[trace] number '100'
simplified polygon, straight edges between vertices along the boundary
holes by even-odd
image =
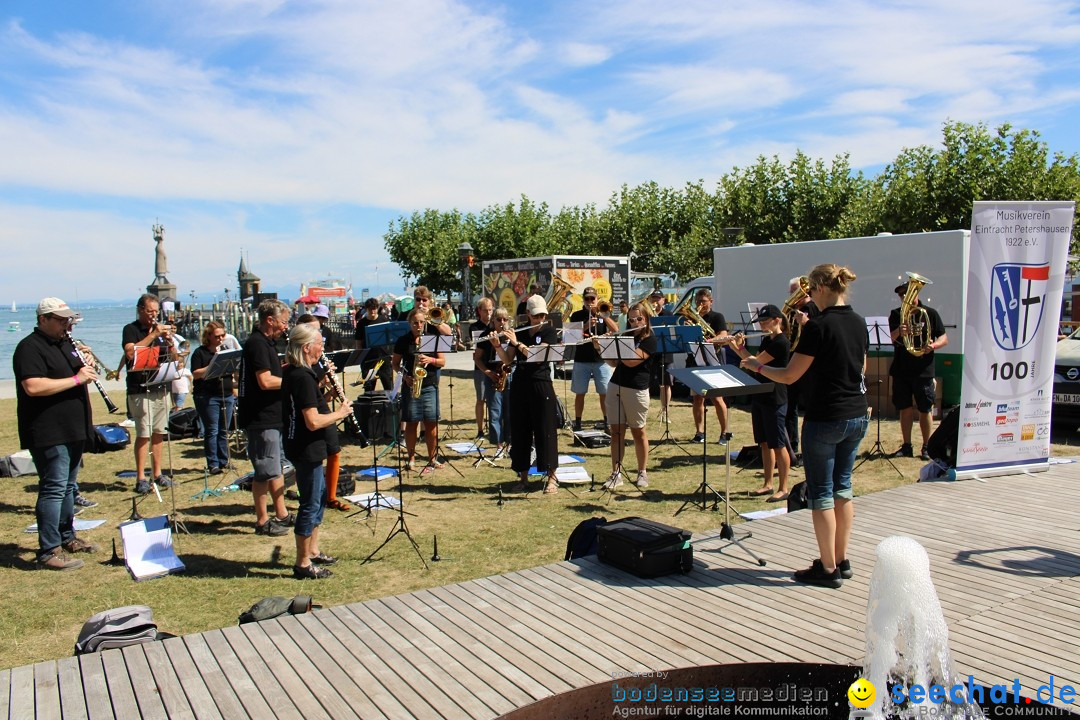
[[[1025,361],[1020,361],[1014,364],[1010,362],[998,363],[993,363],[990,367],[993,381],[1000,380],[1023,379],[1027,377],[1029,372],[1029,364]]]

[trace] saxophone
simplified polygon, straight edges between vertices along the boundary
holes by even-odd
[[[419,352],[414,357],[412,394],[413,398],[419,398],[422,391],[422,384],[428,373],[424,367],[419,361]],[[421,338],[417,337],[415,342],[419,349]]]
[[[505,391],[508,375],[512,367],[510,364],[502,363],[498,371],[496,371],[494,381],[494,387],[496,391],[500,393]]]

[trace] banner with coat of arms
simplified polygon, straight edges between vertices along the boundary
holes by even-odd
[[[1049,463],[1050,423],[1055,352],[1074,211],[1074,202],[1042,201],[1038,202],[976,202],[973,209],[966,305],[964,362],[957,450],[957,474],[988,476],[1025,469],[1045,469]]]

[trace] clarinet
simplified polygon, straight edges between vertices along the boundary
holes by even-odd
[[[118,412],[118,407],[112,402],[107,393],[99,381],[95,378],[94,383],[104,402],[110,415]],[[69,331],[64,331],[64,338],[71,343],[78,357],[84,366],[93,367],[90,362],[77,345]]]
[[[319,364],[326,369],[326,378],[327,378],[334,397],[338,402],[344,402],[347,398],[334,373],[330,368],[330,364],[324,353],[319,359]],[[354,414],[351,413],[345,417],[345,422],[349,433],[354,437],[361,438],[365,437]]]

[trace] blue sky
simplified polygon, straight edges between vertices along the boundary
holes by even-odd
[[[1080,3],[1053,0],[725,1],[564,0],[555,2],[302,0],[68,1],[5,0],[0,6],[0,192],[1,300],[29,302],[41,296],[132,299],[153,279],[153,223],[165,225],[170,277],[185,300],[192,289],[206,297],[232,285],[242,249],[266,287],[288,289],[331,272],[352,280],[354,288],[400,291],[403,284],[383,249],[382,234],[395,218],[428,207],[471,211],[526,195],[554,207],[605,202],[621,185],[653,181],[674,186],[700,179],[708,183],[762,155],[790,158],[796,149],[821,159],[848,152],[855,167],[874,172],[905,147],[938,143],[943,122],[956,120],[1038,129],[1053,151],[1080,151]]]

